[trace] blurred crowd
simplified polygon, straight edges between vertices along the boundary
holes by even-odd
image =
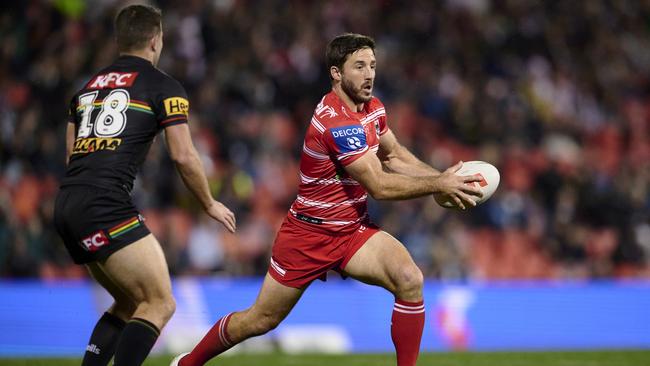
[[[459,160],[485,160],[499,167],[502,185],[489,201],[467,213],[443,209],[430,198],[401,202],[370,202],[371,218],[403,241],[427,277],[448,280],[571,279],[650,277],[650,1],[534,1],[526,0],[316,1],[172,0],[154,2],[164,11],[165,46],[159,67],[183,83],[190,96],[191,128],[214,194],[237,214],[238,232],[233,236],[207,217],[176,174],[161,137],[154,144],[132,194],[149,227],[163,245],[173,275],[260,275],[265,273],[273,237],[297,191],[301,140],[315,105],[330,88],[323,53],[329,38],[347,31],[370,35],[378,42],[376,94],[387,106],[389,125],[403,144],[441,171]],[[112,38],[112,18],[125,1],[29,0],[2,3],[0,18],[0,277],[74,278],[86,276],[83,268],[73,265],[52,225],[53,200],[64,172],[64,133],[68,100],[93,73],[117,57]]]

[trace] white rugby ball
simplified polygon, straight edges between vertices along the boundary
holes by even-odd
[[[469,162],[464,162],[462,166],[455,174],[460,176],[473,175],[477,175],[482,179],[478,182],[467,183],[481,189],[483,196],[476,199],[477,205],[486,201],[495,193],[500,181],[500,174],[496,167],[489,163],[481,161],[467,161]],[[438,204],[446,208],[459,208],[454,201],[450,199],[447,195],[439,194],[435,194],[434,197]],[[471,206],[465,204],[466,208],[471,208]]]

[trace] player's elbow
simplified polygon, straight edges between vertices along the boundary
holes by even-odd
[[[376,200],[388,200],[392,199],[392,196],[389,195],[388,192],[384,191],[378,191],[373,194],[370,195]]]

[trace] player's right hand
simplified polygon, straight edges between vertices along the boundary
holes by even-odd
[[[206,208],[206,212],[209,216],[223,224],[231,233],[234,233],[236,229],[236,221],[234,213],[230,210],[224,205],[220,202],[214,200],[210,206]]]
[[[477,182],[482,181],[480,177],[471,175],[465,176],[456,175],[455,173],[461,169],[463,162],[459,161],[458,163],[446,170],[437,177],[438,182],[438,194],[443,194],[448,196],[455,202],[457,206],[464,210],[467,205],[476,206],[476,202],[473,197],[479,198],[482,197],[482,193],[480,189],[467,183]]]

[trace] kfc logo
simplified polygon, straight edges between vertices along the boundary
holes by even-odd
[[[102,89],[107,88],[128,87],[132,86],[138,74],[137,72],[133,73],[122,73],[113,72],[97,76],[88,83],[87,89]]]
[[[109,243],[107,238],[102,231],[98,231],[85,238],[81,240],[86,249],[91,252],[97,251],[101,247]]]

